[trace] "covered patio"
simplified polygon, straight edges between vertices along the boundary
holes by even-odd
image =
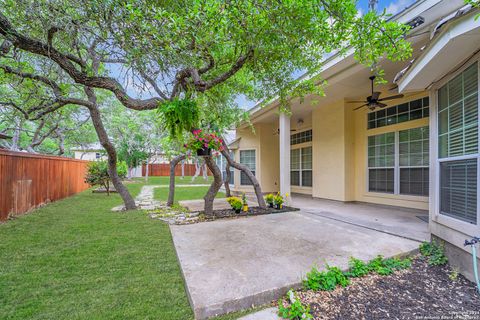
[[[174,243],[186,283],[187,293],[196,317],[202,319],[222,313],[234,311],[269,302],[279,297],[291,288],[299,287],[304,275],[316,264],[320,269],[327,263],[346,268],[351,255],[366,261],[380,254],[388,257],[407,253],[418,248],[419,243],[428,238],[428,223],[418,218],[427,215],[425,211],[356,203],[344,203],[333,201],[316,199],[306,196],[293,196],[292,205],[299,207],[301,211],[227,220],[222,220],[183,226],[171,226]]]

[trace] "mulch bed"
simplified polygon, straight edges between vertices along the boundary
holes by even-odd
[[[263,209],[259,207],[249,207],[249,210],[246,212],[242,211],[238,213],[231,209],[222,209],[213,211],[213,216],[205,216],[205,220],[216,220],[226,218],[233,218],[249,216],[255,216],[262,215],[279,213],[295,211],[299,211],[300,209],[287,206],[283,206],[282,209],[278,209],[272,208],[267,207],[267,209]]]
[[[480,319],[480,296],[476,291],[475,285],[459,274],[455,280],[451,280],[452,270],[449,266],[430,266],[419,256],[413,260],[411,268],[396,272],[389,276],[382,276],[373,274],[360,278],[351,279],[351,284],[345,288],[338,287],[333,291],[298,291],[298,295],[304,304],[309,304],[314,319],[453,319]]]

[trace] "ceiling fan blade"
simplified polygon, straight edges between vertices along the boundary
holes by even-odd
[[[358,107],[353,110],[355,111],[362,108],[366,106],[368,106],[368,104],[364,104],[364,105]]]
[[[353,101],[347,101],[347,103],[367,103],[367,101],[364,101],[357,100]]]
[[[391,96],[380,99],[377,101],[383,101],[397,99],[403,98],[404,96],[403,94],[399,94],[397,95]]]
[[[381,92],[373,92],[371,98],[373,100],[378,100],[379,96],[380,96]]]
[[[380,108],[383,108],[387,106],[386,104],[379,102],[378,101],[376,106]]]

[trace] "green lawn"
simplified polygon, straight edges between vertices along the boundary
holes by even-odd
[[[0,319],[154,319],[171,320],[194,319],[188,301],[168,226],[160,221],[151,219],[142,211],[134,211],[126,213],[110,212],[111,208],[121,203],[119,195],[94,194],[87,191],[75,196],[50,204],[31,213],[0,225]],[[203,198],[208,187],[177,188],[176,200]],[[138,194],[144,182],[126,184],[134,197]],[[168,184],[168,177],[153,177],[147,184]],[[156,197],[165,201],[167,188],[156,188]],[[240,312],[217,318],[220,320],[233,319],[247,312]],[[192,178],[178,179],[178,183],[187,184]]]
[[[112,207],[121,203],[118,195],[93,194],[87,191],[73,197],[50,204],[32,213],[0,225],[0,319],[190,319],[194,318],[188,303],[168,226],[160,221],[150,219],[142,212],[116,213],[109,211]],[[129,189],[136,195],[142,184],[129,184]]]
[[[204,186],[206,187],[177,187],[175,190],[175,201],[203,199],[209,188],[210,187]],[[154,198],[161,201],[166,201],[168,197],[168,188],[155,188],[154,191]],[[219,192],[216,197],[219,198],[224,198],[225,196],[224,192]]]

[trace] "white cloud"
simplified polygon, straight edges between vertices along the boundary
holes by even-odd
[[[414,2],[416,0],[398,0],[389,4],[386,9],[386,12],[390,14],[396,14]]]

